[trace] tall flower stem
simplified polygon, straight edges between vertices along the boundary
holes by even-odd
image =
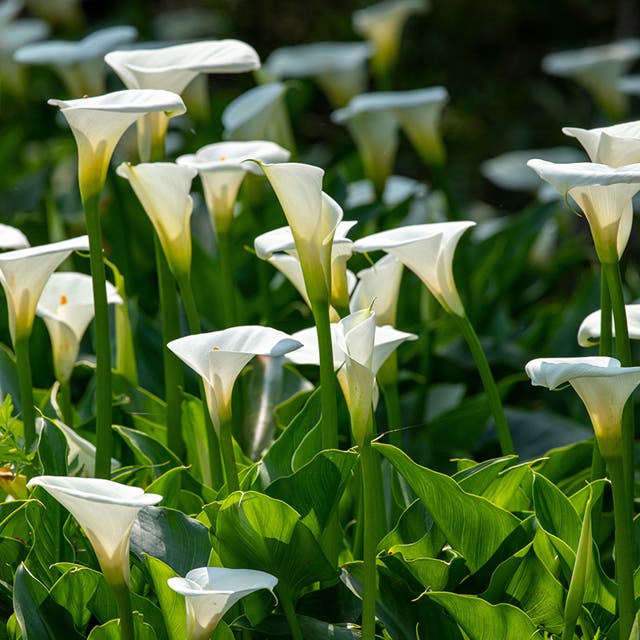
[[[233,449],[232,422],[230,418],[229,420],[221,423],[219,433],[220,450],[224,468],[228,492],[231,493],[240,489],[234,450]]]
[[[181,427],[181,395],[180,388],[184,386],[184,376],[182,362],[165,346],[171,341],[180,337],[179,311],[177,293],[174,280],[157,237],[154,233],[154,242],[160,301],[163,348],[163,361],[167,425],[167,442],[169,449],[175,453],[180,459],[183,455],[185,449]]]
[[[329,304],[327,300],[312,301],[312,310],[317,330],[320,361],[321,407],[322,414],[321,427],[323,449],[336,449],[338,445],[337,411],[336,390],[337,385],[334,367],[329,312]]]
[[[112,431],[111,375],[110,333],[106,287],[106,279],[102,247],[102,236],[99,215],[99,192],[92,192],[87,195],[81,193],[90,247],[90,267],[92,280],[94,303],[94,320],[96,351],[96,460],[95,473],[97,478],[110,478],[113,442]]]
[[[131,598],[129,588],[123,584],[116,586],[112,586],[114,594],[116,599],[120,624],[120,628],[121,640],[135,640],[135,635],[131,602]]]
[[[515,451],[511,435],[497,387],[484,352],[474,328],[466,316],[460,316],[453,314],[468,345],[479,372],[496,426],[499,441],[502,455],[512,455]]]
[[[303,640],[303,637],[291,598],[288,594],[284,594],[279,590],[279,600],[281,604],[291,631],[292,636],[294,640]]]
[[[611,456],[606,459],[612,486],[614,509],[615,541],[615,566],[616,580],[618,584],[618,623],[620,640],[628,640],[635,619],[635,606],[633,572],[635,564],[633,560],[632,502],[629,500],[626,486],[627,482],[625,472],[623,456]]]
[[[236,289],[234,281],[234,271],[232,255],[231,239],[228,231],[223,232],[217,231],[216,234],[220,266],[222,289],[223,305],[223,313],[225,328],[232,327],[237,325],[237,310],[235,300]]]
[[[389,357],[382,366],[378,373],[377,378],[384,397],[387,420],[387,428],[389,432],[389,442],[394,446],[401,448],[403,443],[402,430],[402,416],[397,379],[397,355],[395,351]]]
[[[73,409],[71,399],[71,391],[70,382],[67,380],[59,384],[57,399],[63,421],[68,427],[73,427]]]
[[[29,335],[17,335],[14,346],[19,380],[21,405],[25,444],[27,451],[32,447],[36,440],[35,421],[35,416],[32,375],[29,353]]]

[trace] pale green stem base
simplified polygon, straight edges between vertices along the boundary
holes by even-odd
[[[224,468],[228,492],[229,494],[240,489],[235,456],[233,446],[232,425],[231,416],[228,421],[224,422],[220,425],[219,439],[220,451]]]
[[[280,591],[278,594],[280,603],[282,607],[290,628],[292,636],[294,640],[303,640],[303,637],[291,598],[288,594],[285,594]]]
[[[452,314],[456,320],[472,354],[482,381],[496,426],[502,455],[513,455],[515,451],[511,435],[498,390],[487,360],[476,333],[468,318]]]
[[[131,602],[130,591],[125,584],[120,586],[112,586],[113,591],[117,602],[121,640],[135,640],[135,635]]]
[[[25,448],[28,452],[36,442],[35,417],[32,376],[29,349],[29,335],[24,336],[17,336],[14,345],[16,360],[16,366],[18,373],[22,411],[23,430],[25,442]]]

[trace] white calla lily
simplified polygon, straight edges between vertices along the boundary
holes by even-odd
[[[188,336],[171,341],[167,347],[179,358],[203,378],[208,406],[214,426],[219,433],[222,424],[227,424],[231,417],[231,398],[234,384],[237,377],[255,355],[278,357],[300,347],[300,343],[285,333],[268,327],[258,326],[239,326],[220,331]]]
[[[245,596],[262,589],[266,589],[272,592],[278,582],[277,578],[265,572],[247,569],[231,569],[216,567],[201,567],[189,571],[184,578],[176,577],[167,580],[169,587],[186,598],[187,640],[208,640],[225,613],[236,603]]]
[[[0,250],[11,249],[18,249],[30,247],[30,243],[24,233],[18,229],[9,225],[0,223]]]
[[[588,154],[591,162],[607,165],[613,167],[620,167],[640,162],[640,121],[633,121],[610,126],[591,129],[585,129],[570,127],[565,127],[561,130],[567,135],[577,139]],[[551,161],[553,158],[544,158]]]
[[[10,331],[14,345],[17,338],[24,338],[30,335],[39,299],[48,279],[63,261],[74,251],[89,251],[88,236],[82,236],[60,242],[21,249],[0,254],[0,282],[4,289],[7,301]]]
[[[577,338],[579,345],[583,347],[590,347],[598,344],[600,339],[601,321],[601,310],[597,310],[588,315],[582,322],[579,328]],[[625,305],[625,309],[628,331],[630,339],[640,339],[640,304]],[[615,337],[615,323],[612,322],[612,336]]]
[[[289,78],[313,78],[320,86],[335,107],[341,107],[347,104],[352,97],[365,91],[368,79],[367,62],[373,52],[370,44],[361,42],[318,42],[293,46],[283,47],[275,50],[266,61],[264,68],[270,75],[279,80]]]
[[[117,588],[129,584],[129,545],[130,533],[138,513],[142,508],[156,504],[162,500],[162,496],[155,494],[147,494],[140,488],[126,485],[103,479],[55,476],[39,476],[29,480],[28,487],[40,486],[48,492],[72,514],[84,531],[92,545],[106,579],[110,585]]]
[[[187,166],[198,171],[203,187],[205,199],[216,233],[227,233],[231,223],[239,189],[247,173],[262,174],[259,164],[247,160],[255,160],[268,164],[288,161],[290,154],[286,149],[270,141],[244,141],[236,142],[231,141],[206,145],[193,154],[179,156],[176,161],[180,165]]]
[[[589,414],[601,452],[605,458],[612,456],[619,456],[621,451],[621,426],[623,409],[630,395],[640,383],[640,367],[622,367],[617,359],[598,356],[573,358],[539,358],[531,361],[526,365],[525,370],[534,386],[543,386],[553,390],[567,383],[571,384],[583,402]]]
[[[632,205],[632,198],[640,189],[640,164],[615,167],[593,163],[581,163],[557,164],[537,159],[528,161],[528,166],[538,173],[541,178],[549,183],[564,197],[570,196],[578,205],[588,221],[599,260],[604,263],[617,261],[621,256],[626,246],[631,229],[633,212]]]
[[[192,251],[190,221],[193,205],[190,193],[192,180],[197,174],[195,169],[177,164],[157,162],[134,165],[125,162],[117,167],[117,174],[128,180],[142,206],[153,225],[172,273],[179,281],[190,276]]]
[[[407,226],[374,234],[356,241],[353,248],[355,252],[366,252],[382,250],[394,256],[419,277],[438,301],[448,311],[464,318],[465,312],[456,287],[453,275],[453,261],[456,247],[461,236],[469,228],[476,224],[472,221],[461,221]]]
[[[69,272],[53,273],[45,285],[36,308],[36,314],[43,318],[50,335],[56,379],[65,384],[71,376],[74,365],[77,359],[81,340],[94,315],[93,289],[91,277],[85,274]],[[122,300],[114,286],[107,281],[107,302],[111,304],[122,304]]]
[[[103,56],[111,50],[134,41],[138,34],[133,26],[115,26],[95,31],[79,41],[69,41],[55,40],[33,43],[22,47],[15,52],[14,59],[23,64],[52,66],[61,78],[71,95],[81,96],[85,94],[97,95],[105,92],[105,68]]]
[[[170,117],[184,113],[185,107],[180,97],[174,93],[162,90],[148,90],[125,90],[94,97],[67,101],[59,100],[49,100],[49,104],[60,107],[74,135],[78,148],[78,172],[81,193],[84,199],[101,192],[114,148],[126,129],[138,119],[151,112],[161,112]]]

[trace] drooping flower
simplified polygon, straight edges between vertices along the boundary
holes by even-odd
[[[0,282],[4,289],[7,301],[11,336],[15,345],[16,338],[30,336],[38,301],[49,277],[66,258],[74,251],[89,251],[88,236],[82,236],[60,242],[21,249],[0,254]]]
[[[582,322],[579,328],[577,337],[579,345],[583,347],[590,347],[599,344],[601,327],[601,311],[597,310],[588,315]],[[625,308],[629,338],[634,339],[640,339],[640,305],[636,304],[628,304]],[[612,323],[612,336],[615,336],[615,323]]]
[[[230,569],[215,567],[201,567],[189,571],[184,578],[174,577],[167,580],[169,587],[186,598],[187,640],[207,640],[211,635],[226,612],[243,597],[261,589],[266,589],[272,592],[278,581],[276,577],[263,571],[244,569]]]
[[[69,272],[60,272],[51,275],[42,292],[35,313],[43,318],[49,333],[53,353],[54,371],[58,381],[65,383],[70,379],[74,365],[77,359],[81,340],[94,314],[93,290],[91,277],[85,274]],[[107,301],[111,304],[122,304],[122,300],[114,286],[107,281]]]
[[[599,260],[604,263],[617,261],[626,247],[632,224],[632,198],[640,189],[640,164],[631,165],[613,168],[606,165],[591,163],[556,164],[533,158],[527,163],[541,178],[549,183],[564,197],[570,196],[578,205],[588,221]]]
[[[273,356],[281,356],[301,346],[299,342],[285,333],[268,327],[256,326],[240,326],[214,332],[188,336],[171,341],[167,346],[179,358],[203,378],[209,411],[215,428],[219,432],[222,424],[227,424],[231,416],[231,398],[235,380],[249,361],[256,355]]]
[[[245,162],[253,159],[267,164],[288,161],[290,152],[271,141],[247,141],[245,142],[223,142],[206,145],[193,154],[182,155],[175,160],[178,164],[190,167],[198,171],[203,187],[206,202],[216,233],[226,233],[230,226],[239,189],[247,173],[262,174],[260,167],[256,162]]]
[[[640,162],[640,121],[634,121],[610,126],[591,129],[585,129],[570,127],[564,127],[562,132],[569,136],[577,138],[588,154],[591,162],[607,165],[613,167],[620,167]]]
[[[33,477],[28,483],[27,487],[40,486],[48,492],[72,514],[84,531],[92,545],[108,584],[116,587],[129,584],[129,545],[130,533],[138,513],[144,507],[154,505],[162,500],[162,496],[155,494],[147,494],[140,488],[121,484],[110,480],[74,477],[52,476]]]
[[[195,169],[177,164],[157,162],[134,165],[125,162],[117,167],[117,174],[128,180],[142,206],[153,225],[172,272],[177,279],[188,278],[190,274],[192,252],[190,222],[193,204],[190,192],[192,180],[197,174]]]
[[[11,249],[19,249],[29,247],[30,243],[24,233],[18,229],[9,225],[0,223],[0,250]]]
[[[377,233],[355,241],[353,248],[355,252],[366,252],[382,250],[394,256],[419,277],[442,306],[449,312],[464,317],[465,313],[453,276],[453,261],[456,247],[461,236],[469,228],[476,224],[471,221],[461,221],[418,225],[411,225]]]

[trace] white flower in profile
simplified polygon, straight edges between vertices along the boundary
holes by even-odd
[[[53,40],[29,44],[18,49],[14,55],[14,59],[21,64],[52,66],[59,75],[70,94],[75,96],[104,94],[106,69],[103,58],[106,53],[135,40],[138,34],[133,26],[115,26],[95,31],[79,41]]]
[[[208,210],[216,233],[224,233],[228,232],[232,219],[239,189],[247,173],[262,175],[262,170],[257,162],[247,162],[247,160],[255,160],[268,164],[288,161],[290,155],[289,151],[271,141],[258,141],[223,142],[206,145],[193,154],[180,155],[176,161],[179,165],[188,166],[199,173]]]
[[[89,251],[88,236],[83,236],[59,242],[0,253],[0,283],[4,289],[7,301],[10,332],[14,345],[17,338],[26,337],[30,335],[39,299],[48,279],[63,261],[74,251]]]
[[[236,603],[245,596],[262,589],[266,589],[272,592],[278,582],[277,578],[265,572],[247,569],[231,569],[216,567],[201,567],[189,571],[184,578],[178,577],[169,578],[167,582],[170,588],[186,598],[187,640],[208,640],[225,613]]]
[[[620,90],[618,82],[640,56],[640,39],[630,39],[616,42],[610,44],[549,54],[543,58],[542,65],[544,71],[555,76],[572,78],[590,92],[602,110],[616,119],[627,109],[627,98]]]
[[[538,358],[527,363],[525,370],[534,386],[543,386],[553,390],[567,383],[571,384],[587,408],[602,455],[606,458],[611,455],[620,455],[622,413],[627,400],[640,382],[640,367],[622,367],[619,361],[613,358],[595,356],[572,358]]]
[[[72,514],[91,542],[107,582],[116,587],[129,584],[129,547],[130,533],[138,513],[142,508],[156,504],[162,500],[162,496],[155,494],[147,494],[140,488],[126,485],[103,479],[56,476],[44,476],[32,477],[27,487],[40,486],[48,492]]]
[[[258,86],[248,90],[228,104],[222,114],[222,122],[224,129],[223,137],[227,140],[245,141],[260,140],[270,140],[289,150],[293,150],[294,142],[288,113],[285,101],[286,84],[275,82]]]
[[[55,375],[58,382],[65,383],[70,379],[74,365],[77,359],[82,338],[94,315],[93,289],[91,277],[85,274],[69,272],[60,272],[51,274],[42,292],[36,310],[36,315],[42,317],[47,327],[51,342]],[[122,300],[114,286],[106,282],[107,300],[108,304],[122,304]]]
[[[382,250],[394,256],[418,276],[444,309],[461,317],[466,315],[458,293],[453,274],[453,261],[456,247],[461,236],[469,228],[476,224],[472,221],[460,221],[418,225],[411,225],[377,233],[357,240],[353,247],[355,252],[367,252]]]
[[[236,378],[255,355],[272,356],[281,356],[301,346],[299,342],[285,333],[268,327],[258,326],[239,326],[219,331],[187,336],[171,341],[167,346],[173,353],[195,371],[203,379],[209,411],[215,428],[219,434],[222,424],[227,424],[231,417],[231,397]]]
[[[588,315],[582,322],[579,328],[577,338],[579,345],[583,347],[590,347],[598,344],[600,339],[601,321],[601,310],[597,310]],[[625,306],[625,310],[628,328],[629,338],[634,339],[640,339],[640,304],[630,304]],[[615,323],[612,323],[612,336],[615,336]]]
[[[357,11],[353,15],[353,27],[356,32],[371,42],[375,51],[373,63],[376,68],[384,72],[392,67],[397,58],[404,24],[411,14],[427,11],[428,5],[427,0],[386,0]]]
[[[588,221],[599,260],[603,263],[614,262],[618,260],[624,251],[630,234],[633,213],[632,198],[640,189],[640,164],[636,164],[613,168],[603,164],[586,163],[557,164],[537,159],[528,161],[528,166],[538,173],[541,178],[549,183],[564,197],[570,196],[577,204]]]
[[[619,167],[640,162],[640,121],[634,121],[610,126],[591,129],[584,129],[565,126],[562,130],[566,135],[577,138],[589,156],[591,162],[607,165],[613,167]],[[551,161],[551,158],[544,158]]]
[[[141,117],[151,112],[161,112],[170,117],[184,113],[185,109],[184,104],[177,94],[162,90],[125,90],[99,96],[66,101],[60,100],[48,100],[49,104],[60,107],[62,113],[69,123],[78,147],[78,169],[80,189],[83,199],[99,194],[102,190],[106,178],[106,174],[114,148],[127,128]]]
[[[275,50],[266,61],[263,70],[277,80],[289,78],[313,78],[320,86],[334,107],[344,107],[353,96],[363,93],[366,89],[368,78],[367,62],[373,52],[370,44],[361,42],[317,42],[306,44],[284,47]]]
[[[0,250],[28,248],[30,244],[24,233],[18,229],[9,225],[0,223]]]
[[[123,163],[117,167],[117,174],[128,180],[142,206],[153,225],[170,268],[177,280],[188,279],[190,275],[192,251],[190,221],[193,204],[190,192],[192,180],[197,174],[196,169],[172,163],[157,162],[134,165]]]

